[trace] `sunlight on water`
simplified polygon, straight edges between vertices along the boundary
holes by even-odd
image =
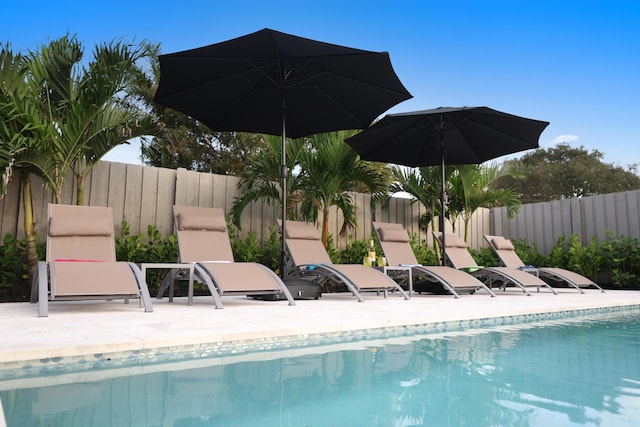
[[[363,343],[358,348],[335,351],[320,347],[316,353],[287,358],[250,361],[227,364],[200,362],[200,367],[186,370],[167,364],[145,374],[88,379],[90,373],[67,375],[64,380],[49,377],[39,385],[4,389],[0,382],[0,395],[9,427],[22,426],[350,426],[632,426],[640,424],[640,314],[616,315],[594,319],[517,326],[398,339],[387,342]]]

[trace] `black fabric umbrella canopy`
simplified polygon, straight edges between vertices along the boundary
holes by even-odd
[[[440,231],[444,232],[444,210],[446,202],[444,165],[476,164],[508,154],[538,147],[538,139],[549,123],[513,115],[484,107],[441,107],[436,109],[387,115],[364,131],[346,140],[363,160],[377,161],[415,167],[440,165],[442,169]],[[445,265],[445,256],[442,250],[442,265]]]
[[[241,131],[282,135],[282,219],[286,218],[286,192],[285,137],[296,138],[317,133],[346,129],[359,129],[367,127],[377,117],[396,104],[411,97],[393,70],[388,53],[357,49],[321,42],[268,29],[264,29],[241,37],[202,47],[160,56],[160,81],[154,99],[157,103],[185,113],[216,131]],[[281,271],[284,277],[284,221],[283,231]]]
[[[411,97],[394,72],[388,53],[374,52],[335,45],[299,37],[267,29],[241,37],[207,46],[160,56],[161,76],[155,102],[185,113],[217,131],[242,131],[281,135],[283,131],[283,109],[286,109],[286,136],[296,138],[317,133],[345,129],[360,129],[369,126],[374,119],[391,107]]]

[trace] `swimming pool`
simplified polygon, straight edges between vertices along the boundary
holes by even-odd
[[[399,426],[422,425],[445,426],[610,426],[638,425],[640,421],[640,311],[632,310],[576,318],[395,337],[387,340],[367,340],[313,348],[301,348],[282,353],[260,353],[233,358],[207,358],[193,361],[63,374],[10,380],[0,384],[0,394],[9,426],[162,426]]]

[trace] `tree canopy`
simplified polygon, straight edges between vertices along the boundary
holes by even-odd
[[[554,147],[536,150],[521,157],[507,162],[520,175],[513,179],[502,181],[502,187],[512,188],[516,193],[521,195],[521,203],[531,203],[633,190],[640,189],[640,178],[635,172],[635,166],[631,166],[627,169],[603,162],[603,154],[597,150],[588,151],[582,146],[575,148],[565,143],[561,143]]]
[[[136,98],[141,101],[149,115],[150,120],[146,121],[148,136],[143,139],[141,154],[142,159],[145,165],[175,169],[180,167],[195,171],[240,176],[247,165],[253,162],[256,154],[268,146],[260,134],[239,132],[221,132],[212,130],[196,120],[180,112],[162,106],[152,101],[160,78],[160,69],[158,57],[160,52],[160,44],[147,44],[149,65],[148,72],[140,75],[139,89]]]

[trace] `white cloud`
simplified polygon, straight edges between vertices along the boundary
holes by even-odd
[[[573,142],[579,140],[579,136],[568,134],[564,135],[559,135],[551,141],[555,144]]]

